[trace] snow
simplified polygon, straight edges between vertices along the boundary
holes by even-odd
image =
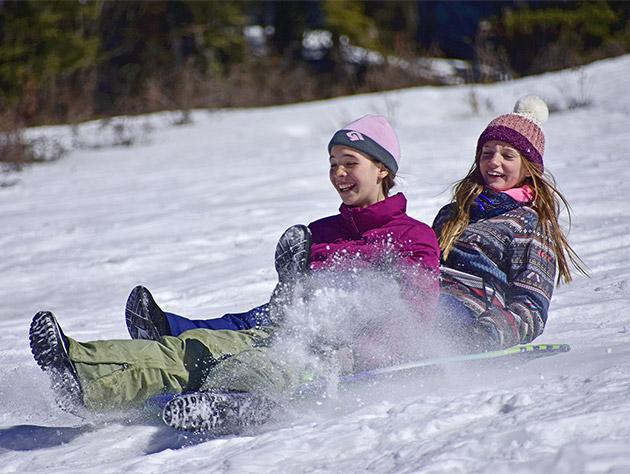
[[[55,473],[182,472],[287,473],[325,472],[468,473],[630,473],[630,313],[627,308],[630,297],[630,206],[627,202],[630,173],[630,95],[627,90],[630,55],[595,63],[581,70],[552,73],[494,85],[421,88],[264,109],[193,112],[191,125],[176,126],[168,113],[125,120],[143,135],[133,147],[109,146],[97,124],[85,124],[72,132],[67,126],[34,130],[77,146],[64,160],[29,168],[15,177],[17,184],[0,189],[0,214],[2,218],[0,277],[0,472]],[[127,337],[122,315],[129,290],[138,283],[148,286],[163,307],[189,316],[206,317],[247,309],[266,300],[274,285],[273,249],[284,228],[334,213],[340,202],[327,180],[326,143],[337,127],[365,113],[382,113],[392,117],[402,144],[401,188],[409,199],[409,214],[429,223],[448,198],[450,185],[464,175],[471,163],[477,137],[490,118],[510,110],[519,95],[536,93],[547,99],[553,111],[545,126],[547,140],[546,163],[575,212],[569,239],[590,268],[590,279],[579,275],[572,284],[558,287],[553,297],[546,333],[536,341],[571,343],[572,352],[512,367],[483,365],[449,369],[442,375],[411,377],[360,389],[320,404],[306,404],[288,418],[245,435],[212,439],[178,433],[156,422],[121,416],[85,421],[57,410],[45,375],[36,366],[29,352],[27,331],[31,317],[37,310],[53,310],[67,334],[80,340]]]

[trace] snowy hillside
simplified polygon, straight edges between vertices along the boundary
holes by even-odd
[[[172,126],[167,113],[136,120],[153,128],[136,147],[78,148],[61,161],[31,168],[20,174],[16,185],[0,189],[0,270],[0,472],[52,473],[130,472],[331,473],[629,473],[630,469],[630,97],[630,56],[592,64],[581,72],[569,71],[487,86],[414,89],[284,107],[194,113],[192,125]],[[335,213],[340,201],[328,182],[326,144],[337,127],[368,112],[392,117],[402,145],[401,189],[409,197],[409,214],[428,223],[449,198],[450,185],[465,174],[471,164],[477,137],[492,117],[509,111],[517,98],[527,92],[543,96],[554,109],[545,127],[547,142],[545,162],[575,211],[570,240],[590,268],[591,278],[580,277],[555,291],[545,334],[536,342],[566,342],[573,346],[572,352],[534,361],[517,368],[480,368],[409,380],[348,394],[323,405],[306,406],[303,413],[247,436],[207,440],[175,432],[159,424],[117,418],[90,423],[57,410],[45,376],[36,366],[28,350],[28,324],[36,310],[53,310],[67,334],[80,340],[127,337],[122,314],[127,294],[137,284],[147,285],[166,310],[203,318],[246,309],[266,301],[276,279],[272,260],[276,240],[287,226]],[[86,124],[77,131],[84,143],[101,140],[96,124]],[[74,139],[69,129],[42,130],[69,143]],[[588,107],[570,108],[578,102],[591,102]]]

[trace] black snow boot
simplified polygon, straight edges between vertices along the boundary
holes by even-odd
[[[162,417],[166,424],[176,429],[197,432],[208,432],[216,435],[235,434],[239,433],[250,427],[257,426],[269,421],[278,405],[269,398],[259,394],[228,391],[213,390],[179,395],[167,403],[163,410]]]
[[[51,378],[51,387],[57,396],[56,400],[58,405],[64,410],[79,415],[85,407],[83,402],[81,385],[74,365],[69,356],[67,339],[53,314],[47,311],[41,311],[34,316],[30,326],[29,337],[31,351],[37,363],[43,371],[48,372]]]
[[[169,325],[165,314],[157,304],[148,289],[142,286],[136,286],[131,292],[126,303],[125,318],[128,331],[132,339],[158,340],[163,336],[170,336],[171,334]]]
[[[307,226],[303,225],[294,225],[286,230],[280,238],[277,244],[275,254],[275,266],[280,282],[287,283],[294,281],[308,271],[310,259],[311,237],[311,233]]]
[[[294,225],[286,230],[280,238],[276,247],[275,258],[275,265],[279,280],[270,298],[270,315],[273,322],[278,323],[283,319],[286,308],[292,302],[296,284],[309,270],[311,239],[311,233],[306,225]]]

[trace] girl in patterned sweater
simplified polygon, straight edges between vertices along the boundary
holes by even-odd
[[[503,115],[491,121],[479,138],[474,163],[467,175],[455,186],[453,202],[443,207],[434,220],[433,227],[438,237],[442,253],[441,284],[442,330],[456,341],[457,349],[472,352],[492,350],[531,341],[543,333],[557,272],[558,283],[571,281],[571,265],[585,273],[582,263],[569,244],[558,222],[561,201],[568,208],[566,200],[555,187],[553,178],[543,175],[544,134],[540,126],[548,117],[548,108],[543,100],[535,96],[525,96],[516,103],[514,113]]]

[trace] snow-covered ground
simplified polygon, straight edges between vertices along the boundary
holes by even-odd
[[[194,113],[192,125],[172,126],[165,114],[139,119],[152,124],[153,132],[138,146],[77,149],[61,161],[26,169],[15,186],[0,188],[0,249],[0,472],[167,472],[300,473],[304,472],[539,473],[629,473],[630,469],[630,189],[630,56],[590,64],[585,70],[556,73],[495,85],[422,88],[275,108]],[[401,189],[408,195],[410,215],[430,223],[440,206],[449,200],[449,186],[467,172],[478,135],[492,117],[510,110],[518,96],[537,92],[555,108],[545,126],[547,141],[545,163],[575,210],[570,239],[591,270],[591,278],[580,277],[555,291],[546,332],[538,341],[571,343],[572,352],[530,362],[517,368],[481,367],[387,384],[346,395],[321,406],[304,407],[304,413],[246,436],[209,440],[180,434],[156,423],[119,419],[90,423],[57,410],[45,375],[37,368],[28,350],[27,331],[32,314],[41,309],[54,310],[67,334],[80,340],[127,337],[122,312],[128,291],[138,283],[150,287],[163,307],[180,313],[205,318],[265,302],[276,280],[272,259],[275,241],[287,226],[335,213],[340,201],[327,181],[327,140],[341,124],[367,113],[389,114],[402,142]],[[79,129],[83,141],[93,143],[97,127],[88,124]],[[71,132],[62,127],[42,131],[71,141]],[[571,102],[589,99],[589,107],[569,109]]]

